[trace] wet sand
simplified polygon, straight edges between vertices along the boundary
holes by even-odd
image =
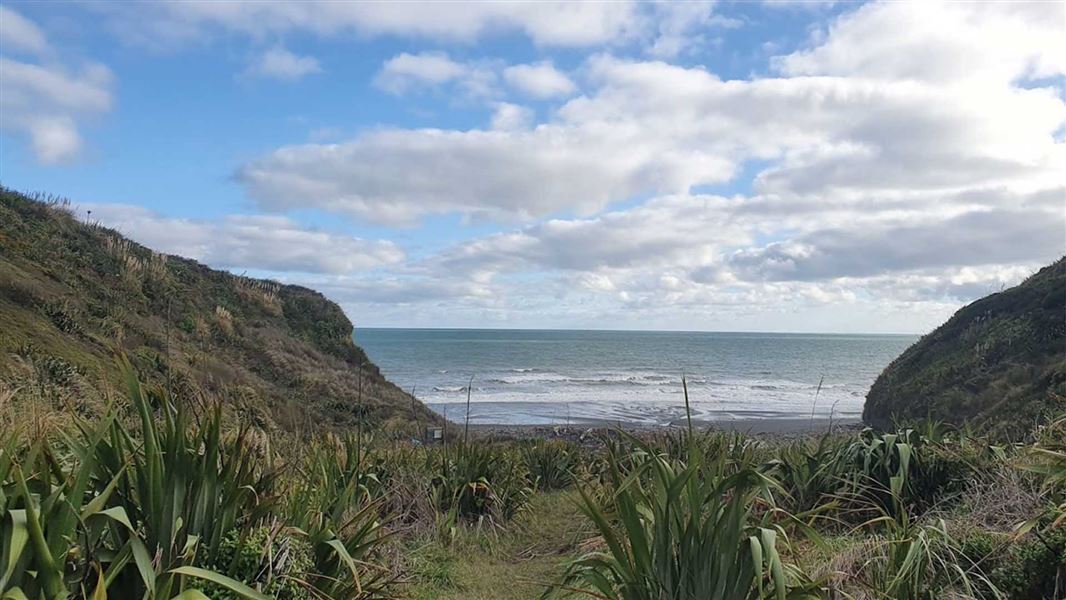
[[[643,433],[681,429],[687,427],[686,422],[682,420],[673,421],[668,425],[652,425],[628,422],[590,420],[565,426],[537,425],[470,424],[470,431],[480,437],[503,439],[559,438],[568,439],[578,439],[586,437],[600,430],[613,430],[620,429],[636,433]],[[745,419],[710,421],[693,421],[693,427],[703,431],[735,431],[759,437],[778,439],[791,439],[826,433],[831,425],[834,432],[858,429],[863,425],[856,419],[824,419],[775,418],[771,419]],[[457,432],[462,429],[462,424],[453,424],[449,427],[455,427]]]

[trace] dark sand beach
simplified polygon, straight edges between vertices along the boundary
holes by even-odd
[[[635,433],[644,433],[674,430],[686,427],[685,420],[675,421],[667,425],[655,425],[618,421],[590,421],[568,425],[496,425],[470,424],[470,431],[478,437],[504,439],[558,438],[575,440],[588,437],[605,430],[622,430]],[[831,426],[834,432],[853,430],[863,427],[861,421],[854,419],[814,419],[776,418],[772,419],[746,419],[715,421],[693,420],[693,427],[701,430],[734,431],[759,437],[785,440],[828,432]],[[461,430],[462,424],[449,425]]]

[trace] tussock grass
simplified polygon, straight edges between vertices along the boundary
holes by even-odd
[[[307,597],[377,598],[387,585],[378,574],[387,570],[374,564],[375,549],[386,540],[372,502],[347,497],[339,510],[337,496],[308,502],[297,515],[279,509],[286,485],[281,482],[282,468],[248,440],[248,428],[225,434],[218,407],[195,420],[183,403],[157,391],[145,393],[127,363],[128,398],[140,424],[136,429],[124,424],[114,408],[97,422],[80,422],[54,440],[43,436],[25,443],[12,435],[5,439],[0,453],[0,534],[0,586],[5,598],[56,599],[77,596],[99,598],[201,598],[209,591],[215,597],[265,598],[262,589],[278,589],[277,581]],[[240,562],[232,551],[246,542],[246,536],[266,526],[284,551],[303,543],[313,555],[313,568],[299,573],[285,567],[295,565],[268,555]]]
[[[27,390],[20,360],[30,358],[35,366],[64,363],[71,368],[70,384],[52,386],[72,404],[55,407],[61,415],[98,416],[109,399],[123,393],[125,383],[112,357],[125,353],[145,383],[167,385],[183,397],[203,393],[210,397],[243,396],[268,429],[353,429],[360,420],[376,425],[387,420],[427,424],[440,421],[433,413],[387,381],[352,340],[352,324],[338,306],[313,290],[214,270],[185,258],[162,255],[123,237],[119,232],[76,218],[66,200],[42,195],[30,196],[0,187],[0,379],[18,385],[22,397],[40,392]],[[358,415],[352,410],[360,378],[364,381],[364,410]]]
[[[1054,599],[1066,580],[1066,529],[1063,525],[1062,420],[1047,424],[1029,445],[1000,445],[971,432],[918,423],[889,433],[868,430],[770,445],[733,433],[686,430],[637,434],[606,431],[592,447],[559,440],[508,441],[453,437],[446,445],[426,446],[397,441],[361,427],[351,434],[286,435],[263,428],[249,411],[227,417],[216,402],[158,385],[142,385],[125,364],[125,393],[93,413],[44,424],[31,416],[49,396],[6,384],[0,394],[0,594],[32,600],[72,597],[231,598],[533,598],[547,596],[669,600],[775,598],[877,599],[992,598]],[[43,404],[41,414],[61,414]]]
[[[732,598],[773,597],[784,599],[792,587],[777,550],[777,537],[783,530],[757,522],[753,515],[756,498],[768,496],[772,481],[752,468],[739,468],[735,473],[724,475],[724,456],[706,470],[694,442],[685,463],[660,453],[637,440],[632,441],[637,450],[632,467],[624,471],[620,464],[627,461],[613,454],[609,457],[611,502],[603,505],[587,494],[582,494],[582,508],[603,539],[607,551],[590,552],[570,565],[559,590],[599,598],[634,600],[660,598]]]

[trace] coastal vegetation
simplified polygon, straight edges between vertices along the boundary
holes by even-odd
[[[922,338],[890,364],[875,382],[868,393],[864,411],[864,421],[883,427],[890,425],[893,419],[935,419],[958,424],[969,422],[997,429],[1005,435],[1024,434],[1066,398],[1066,260],[1066,256],[1034,274],[1019,285],[982,298],[962,308],[948,321]]]
[[[157,253],[95,223],[89,213],[85,222],[77,219],[66,199],[38,195],[32,197],[0,187],[0,378],[14,386],[41,385],[57,404],[80,414],[98,414],[107,398],[125,389],[113,356],[124,353],[145,382],[164,384],[170,391],[188,398],[202,395],[224,397],[223,411],[237,411],[271,429],[294,430],[314,425],[350,429],[363,419],[410,431],[439,418],[385,378],[352,339],[353,326],[339,306],[313,290],[214,270],[189,259]]]
[[[76,220],[62,200],[28,197],[4,190],[0,204],[0,561],[0,598],[7,600],[103,599],[536,598],[657,599],[989,599],[1058,600],[1066,596],[1066,416],[1061,409],[1062,325],[1063,260],[974,312],[967,308],[896,361],[878,383],[868,417],[874,428],[847,426],[793,435],[756,436],[686,427],[655,430],[547,430],[541,439],[506,438],[447,423],[384,379],[351,339],[352,325],[337,306],[313,291],[216,272],[189,260],[153,253],[104,228]],[[428,424],[445,424],[443,440],[432,442],[423,435]],[[997,405],[985,386],[1003,393]]]
[[[221,406],[169,393],[162,384],[142,385],[129,362],[119,364],[128,389],[97,417],[50,413],[49,400],[34,389],[6,390],[0,415],[0,589],[4,599],[107,598],[496,598],[577,597],[623,599],[754,598],[985,598],[1058,599],[1066,590],[1066,417],[1047,422],[1025,442],[1008,443],[940,423],[922,423],[889,432],[846,430],[782,439],[691,429],[650,432],[598,431],[579,439],[497,440],[453,430],[441,444],[429,445],[368,430],[295,436],[224,416]]]

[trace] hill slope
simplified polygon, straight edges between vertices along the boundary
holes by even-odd
[[[1003,432],[1024,431],[1049,410],[1061,410],[1066,392],[1066,257],[1041,270],[1016,287],[985,297],[962,308],[944,324],[918,341],[890,364],[874,383],[868,395],[863,415],[865,422],[882,427],[887,426],[892,417],[913,418],[931,417],[953,423],[971,420]]]
[[[144,378],[169,386],[177,393],[197,398],[204,391],[263,424],[290,427],[305,425],[345,427],[357,422],[360,410],[374,423],[392,419],[392,425],[437,420],[433,413],[388,381],[352,341],[353,326],[338,306],[311,289],[232,275],[183,258],[158,254],[108,229],[76,220],[61,201],[39,201],[0,187],[0,378],[9,392],[30,391],[70,410],[89,410],[119,384],[115,355],[124,352]]]

